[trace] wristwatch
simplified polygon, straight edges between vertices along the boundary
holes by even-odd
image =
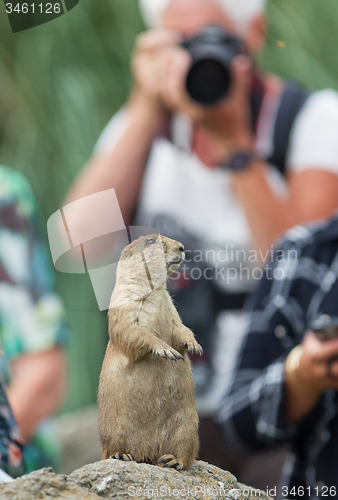
[[[219,166],[224,170],[230,170],[236,172],[244,171],[248,169],[252,162],[255,157],[254,153],[248,151],[239,151],[234,154],[227,160]]]

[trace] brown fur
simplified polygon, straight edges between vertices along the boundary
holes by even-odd
[[[101,372],[99,390],[99,429],[104,459],[119,454],[130,455],[138,462],[157,464],[159,459],[167,466],[186,469],[190,467],[196,458],[198,450],[198,419],[194,398],[194,388],[188,352],[202,352],[191,331],[183,325],[166,289],[166,278],[179,267],[184,247],[179,242],[160,236],[153,235],[139,238],[122,252],[117,271],[116,284],[112,297],[109,312],[109,340]]]

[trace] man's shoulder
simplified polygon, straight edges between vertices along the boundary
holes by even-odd
[[[295,125],[292,129],[292,135],[295,133],[301,134],[302,137],[304,133],[309,133],[309,132],[318,136],[325,127],[334,130],[338,128],[338,92],[333,89],[325,89],[311,92],[300,108],[295,119]]]
[[[328,102],[335,102],[335,104],[338,100],[338,92],[334,89],[330,88],[326,88],[321,90],[316,90],[310,93],[310,97],[313,101]]]
[[[336,90],[327,88],[329,89],[318,90],[311,93],[301,109],[298,115],[303,116],[304,120],[308,120],[313,115],[320,117],[332,116],[333,115],[338,115],[338,93]]]
[[[0,165],[0,210],[4,210],[6,207],[15,205],[23,215],[29,216],[35,211],[35,199],[30,184],[24,175],[6,166]]]
[[[0,197],[9,196],[14,196],[18,197],[23,196],[27,196],[28,193],[31,194],[31,188],[29,183],[25,176],[21,173],[9,167],[0,164]]]

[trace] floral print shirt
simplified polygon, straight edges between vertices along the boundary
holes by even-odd
[[[61,299],[54,291],[54,277],[50,263],[50,254],[45,242],[37,207],[31,188],[23,175],[6,167],[0,166],[0,342],[4,353],[0,360],[0,371],[6,383],[11,383],[11,362],[24,354],[48,351],[57,344],[65,346],[70,336]],[[25,464],[28,471],[48,465],[55,465],[55,447],[52,443],[52,433],[49,421],[42,423],[32,441],[25,446],[24,452]]]
[[[10,475],[14,477],[21,475],[24,471],[22,448],[22,441],[12,413],[8,403],[3,384],[0,380],[0,468]]]

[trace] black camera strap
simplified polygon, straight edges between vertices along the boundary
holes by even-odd
[[[286,174],[287,155],[292,127],[299,112],[305,103],[311,93],[293,82],[287,81],[280,96],[276,111],[275,117],[271,123],[271,129],[273,126],[271,152],[265,159],[269,163],[278,169],[284,177]],[[262,79],[259,74],[254,74],[253,84],[251,92],[251,105],[252,127],[253,132],[256,136],[261,120],[265,120],[264,111],[264,102],[266,95],[266,90]],[[272,132],[270,128],[269,135]]]
[[[252,85],[250,93],[251,120],[251,127],[254,134],[256,135],[257,128],[263,101],[265,96],[265,87],[262,79],[255,71],[253,75]]]
[[[286,174],[286,170],[287,154],[290,140],[290,136],[293,125],[298,114],[307,100],[311,93],[303,88],[292,82],[287,82],[281,97],[279,106],[275,122],[273,137],[273,144],[272,153],[267,159],[268,162],[276,167],[284,177]]]

